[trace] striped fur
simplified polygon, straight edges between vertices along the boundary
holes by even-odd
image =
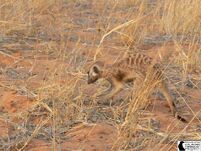
[[[103,78],[109,81],[111,85],[111,87],[102,94],[99,96],[103,96],[106,98],[111,98],[120,91],[123,87],[125,82],[134,80],[135,85],[141,85],[141,84],[146,77],[148,73],[153,77],[153,82],[157,81],[158,82],[157,87],[162,92],[166,99],[173,115],[177,117],[179,119],[183,121],[185,121],[186,120],[177,115],[176,107],[174,103],[173,99],[168,88],[167,84],[164,79],[165,79],[164,74],[163,76],[164,70],[160,63],[155,62],[155,60],[144,54],[140,53],[131,53],[126,56],[126,57],[122,59],[110,66],[105,67],[103,62],[97,62],[93,64],[90,68],[88,72],[88,84],[93,83],[97,81],[98,79]]]

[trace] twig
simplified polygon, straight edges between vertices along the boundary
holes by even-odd
[[[103,36],[100,41],[98,47],[94,56],[94,61],[96,61],[97,56],[100,52],[100,47],[106,37],[117,30],[118,30],[129,25],[138,21],[144,18],[145,17],[147,16],[145,15],[146,16],[142,16],[142,17],[135,20],[131,20],[120,25],[114,28],[104,35]]]

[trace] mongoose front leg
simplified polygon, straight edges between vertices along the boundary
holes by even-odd
[[[123,83],[119,81],[115,80],[114,80],[110,83],[112,83],[111,86],[111,91],[104,95],[105,100],[106,99],[110,99],[116,94],[120,91],[121,91],[121,90],[123,87]]]
[[[101,97],[106,95],[110,93],[112,90],[114,86],[112,82],[109,81],[110,85],[110,87],[99,94],[98,93],[97,97]]]

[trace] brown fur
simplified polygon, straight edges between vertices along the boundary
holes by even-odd
[[[146,76],[149,69],[149,74],[153,75],[153,79],[154,81],[158,81],[157,87],[157,89],[158,87],[165,97],[171,110],[172,114],[178,118],[182,118],[177,115],[176,107],[174,103],[173,99],[170,93],[167,85],[165,81],[164,80],[163,69],[159,63],[155,63],[153,59],[148,56],[144,54],[138,53],[134,53],[132,54],[128,54],[126,57],[112,65],[113,66],[104,67],[104,64],[100,62],[97,62],[92,65],[88,73],[88,83],[93,83],[97,81],[98,79],[103,78],[109,81],[111,85],[111,87],[106,91],[102,94],[99,96],[103,96],[107,98],[111,98],[120,91],[123,87],[125,82],[129,81],[134,80],[134,81],[136,85],[140,85],[142,83]],[[99,73],[93,71],[96,67],[99,71]]]

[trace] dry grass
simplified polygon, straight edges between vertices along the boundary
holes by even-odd
[[[0,0],[0,54],[13,60],[13,64],[2,66],[2,73],[5,74],[8,68],[14,68],[23,61],[29,64],[27,69],[30,76],[39,68],[41,72],[37,72],[39,78],[36,81],[41,85],[36,88],[31,87],[31,82],[34,77],[30,77],[20,83],[21,87],[15,80],[7,85],[0,83],[1,87],[18,92],[23,91],[27,96],[31,95],[33,105],[27,109],[19,112],[11,113],[0,113],[0,118],[9,125],[8,133],[7,137],[0,138],[0,150],[22,150],[26,149],[34,138],[42,138],[51,143],[51,150],[60,150],[62,143],[66,139],[64,133],[68,132],[76,123],[83,122],[96,122],[99,120],[94,120],[94,116],[102,122],[107,122],[111,123],[118,128],[119,132],[118,138],[113,146],[113,150],[147,150],[146,146],[151,147],[155,147],[151,150],[169,150],[175,145],[176,141],[181,139],[192,140],[201,140],[201,133],[193,129],[193,121],[196,120],[200,121],[200,111],[194,112],[188,103],[190,102],[183,96],[181,91],[186,81],[190,81],[193,86],[200,91],[200,75],[201,71],[200,62],[201,56],[200,52],[201,38],[201,0],[135,0],[109,1],[79,0],[73,1],[63,0],[39,0]],[[142,111],[141,108],[149,104],[149,97],[154,87],[151,76],[147,78],[142,87],[133,92],[131,99],[127,99],[119,105],[106,107],[100,111],[101,105],[96,104],[97,100],[93,100],[86,92],[86,75],[85,66],[87,66],[89,60],[96,60],[113,55],[113,50],[119,56],[125,53],[128,47],[132,50],[142,51],[146,47],[154,47],[161,48],[170,44],[173,50],[167,52],[168,56],[164,63],[167,67],[167,74],[169,82],[174,86],[173,90],[180,99],[179,102],[185,105],[189,111],[187,114],[193,115],[189,122],[182,130],[177,133],[173,132],[173,128],[166,131],[155,130],[149,123],[152,119],[152,115],[149,111],[146,115],[146,109]],[[17,58],[12,54],[20,50],[21,56]],[[50,63],[47,70],[41,66]],[[157,53],[160,58],[161,53],[160,51]],[[176,122],[175,128],[179,122]]]

